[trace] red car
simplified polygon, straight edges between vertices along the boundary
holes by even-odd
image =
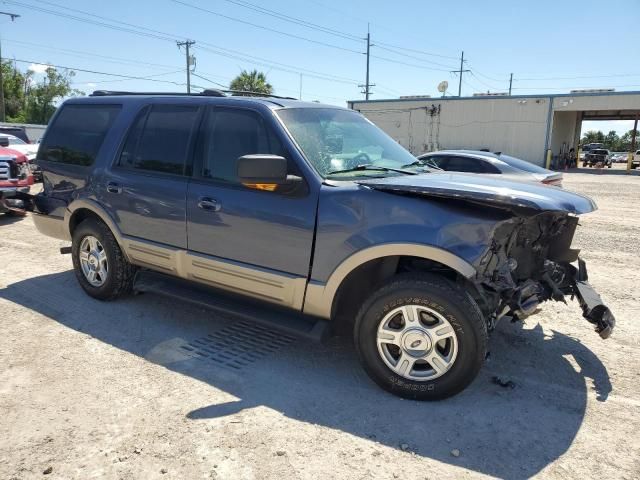
[[[34,178],[27,158],[24,154],[8,148],[0,148],[0,213],[10,213],[24,215],[25,211],[24,207],[29,198],[27,194],[34,183]]]

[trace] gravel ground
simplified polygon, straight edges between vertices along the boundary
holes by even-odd
[[[541,313],[522,324],[502,323],[491,338],[491,357],[472,386],[454,398],[434,404],[397,399],[374,386],[360,369],[349,341],[335,338],[326,345],[316,345],[281,336],[275,341],[267,331],[184,304],[148,294],[105,304],[91,299],[80,290],[72,273],[70,257],[57,254],[63,243],[37,234],[31,219],[0,218],[0,305],[2,332],[0,344],[0,478],[117,479],[284,479],[365,478],[439,479],[496,477],[503,478],[640,478],[640,340],[637,248],[640,243],[640,178],[611,169],[600,174],[566,173],[565,187],[593,196],[601,210],[583,217],[576,241],[589,265],[591,279],[619,320],[613,337],[603,342],[581,316],[576,302],[545,304]],[[257,342],[250,355],[240,349],[244,344],[236,335],[249,332]],[[513,382],[516,388],[504,388],[491,381],[494,375]],[[197,356],[207,348],[219,355]]]

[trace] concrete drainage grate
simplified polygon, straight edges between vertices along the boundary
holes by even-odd
[[[191,341],[180,347],[186,352],[193,357],[211,361],[217,364],[239,370],[273,352],[293,342],[295,338],[276,330],[256,324],[244,321],[239,321],[216,332]]]

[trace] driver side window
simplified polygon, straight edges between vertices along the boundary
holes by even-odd
[[[201,170],[198,175],[202,178],[216,179],[231,183],[239,183],[237,175],[237,160],[240,156],[255,154],[272,154],[286,157],[283,146],[279,140],[264,122],[261,116],[256,112],[250,110],[226,108],[209,108],[204,123],[202,133],[197,146],[197,154],[202,160]]]

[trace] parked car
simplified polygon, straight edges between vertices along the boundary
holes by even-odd
[[[42,233],[68,241],[78,284],[94,299],[110,300],[134,291],[162,293],[317,340],[336,330],[351,329],[359,358],[370,377],[386,390],[404,397],[425,400],[443,399],[462,390],[475,378],[487,354],[488,333],[504,315],[519,321],[537,312],[540,302],[577,297],[586,318],[604,339],[609,336],[616,320],[587,282],[586,267],[571,243],[580,215],[597,208],[589,197],[532,183],[501,181],[497,177],[431,171],[362,115],[352,110],[276,97],[228,97],[214,90],[198,96],[96,92],[90,97],[68,99],[55,113],[44,136],[37,159],[44,172],[44,191],[35,197],[34,223]]]
[[[42,174],[40,168],[36,165],[35,160],[39,145],[35,144],[30,144],[15,136],[6,134],[0,134],[0,148],[8,147],[14,151],[19,152],[27,157],[31,170],[34,176],[34,180],[37,182],[42,182]]]
[[[612,163],[627,163],[628,158],[628,154],[626,153],[612,153],[611,155],[611,159]]]
[[[588,144],[582,145],[580,148],[579,161],[584,161],[586,154],[595,149],[602,149],[606,148],[604,144],[602,143],[590,143]]]
[[[29,139],[25,128],[20,126],[0,126],[0,134],[4,134],[14,136],[19,138],[25,142],[30,144],[30,139]]]
[[[634,169],[638,168],[640,165],[640,150],[637,150],[634,155],[633,153],[632,160],[631,168]]]
[[[30,188],[34,181],[26,156],[18,152],[12,152],[0,151],[0,214],[5,213],[22,215],[26,213],[25,204],[31,201],[28,195]]]
[[[612,164],[611,156],[609,150],[605,149],[591,149],[585,156],[583,162],[583,167],[589,166],[590,167],[594,167],[601,163],[604,168],[604,166],[611,168]]]
[[[479,174],[501,175],[502,179],[540,183],[548,185],[561,186],[563,177],[562,173],[545,169],[526,161],[505,154],[471,150],[443,150],[441,151],[431,152],[418,156],[418,159],[427,165],[447,171],[452,171]]]

